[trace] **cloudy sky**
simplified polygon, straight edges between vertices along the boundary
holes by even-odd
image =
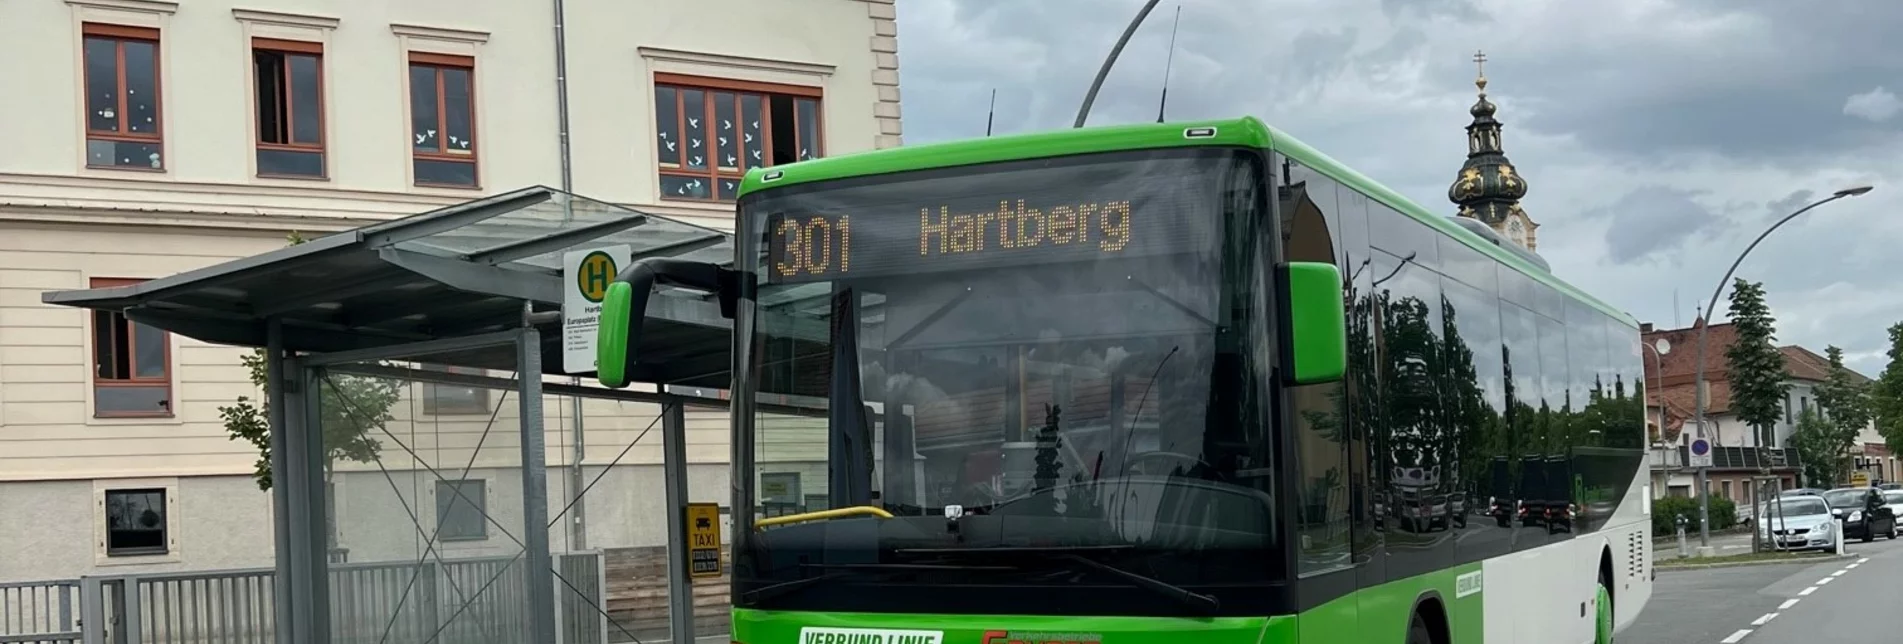
[[[1812,3],[1765,0],[1168,0],[1146,21],[1111,74],[1092,113],[1091,124],[1153,121],[1173,11],[1183,7],[1168,108],[1171,119],[1257,115],[1425,205],[1452,214],[1445,192],[1464,158],[1467,109],[1474,101],[1474,51],[1486,50],[1490,96],[1500,107],[1507,152],[1532,186],[1524,207],[1540,224],[1540,249],[1558,274],[1649,322],[1689,324],[1733,259],[1767,226],[1796,207],[1850,185],[1873,184],[1877,191],[1816,209],[1770,236],[1740,267],[1739,276],[1765,282],[1783,343],[1843,347],[1859,370],[1874,376],[1885,364],[1886,326],[1903,320],[1903,221],[1903,43],[1903,1],[1845,0]],[[903,0],[899,3],[902,80],[908,144],[983,135],[989,92],[997,88],[996,131],[1003,133],[1068,127],[1102,57],[1144,0]]]

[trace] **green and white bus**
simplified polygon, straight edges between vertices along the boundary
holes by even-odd
[[[1641,611],[1652,592],[1639,337],[1634,320],[1553,276],[1539,259],[1482,228],[1433,213],[1253,118],[1088,128],[898,148],[752,170],[739,187],[735,262],[731,267],[649,259],[621,273],[604,306],[598,377],[609,387],[626,386],[649,293],[658,283],[716,292],[734,319],[732,392],[733,508],[754,521],[732,541],[733,640],[739,644],[1547,643],[1606,642]],[[785,413],[782,401],[806,401],[813,414]]]

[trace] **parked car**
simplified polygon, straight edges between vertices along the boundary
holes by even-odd
[[[1798,550],[1819,549],[1835,551],[1843,532],[1830,507],[1822,496],[1783,496],[1774,501],[1775,507],[1767,508],[1769,517],[1758,530],[1760,540],[1772,543],[1776,549]]]
[[[1882,491],[1885,503],[1896,516],[1903,517],[1903,489],[1887,489]]]
[[[1855,538],[1867,543],[1880,535],[1893,540],[1898,536],[1897,514],[1887,505],[1881,505],[1873,510],[1866,511],[1867,502],[1870,495],[1875,494],[1882,498],[1881,491],[1873,487],[1850,487],[1830,490],[1822,496],[1830,507],[1831,514],[1841,523],[1844,538]]]
[[[1826,490],[1815,488],[1795,488],[1795,489],[1784,491],[1780,496],[1821,496]]]

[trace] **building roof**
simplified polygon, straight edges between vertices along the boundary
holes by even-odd
[[[530,312],[560,311],[565,291],[562,279],[563,257],[567,251],[627,245],[634,259],[662,256],[730,265],[734,255],[730,234],[543,187],[535,186],[317,238],[301,244],[129,286],[43,293],[42,300],[50,304],[123,312],[135,321],[209,343],[253,347],[265,345],[268,320],[279,321],[287,350],[318,353],[377,348],[520,328]],[[648,368],[636,380],[695,386],[727,387],[729,325],[710,296],[663,288],[651,302],[641,351]],[[501,346],[428,356],[433,364],[514,371],[514,348]],[[544,373],[563,374],[560,323],[543,323]]]
[[[1642,335],[1642,342],[1654,349],[1661,338],[1669,343],[1669,353],[1660,354],[1652,349],[1645,349],[1645,380],[1648,385],[1647,405],[1655,407],[1664,406],[1666,422],[1664,429],[1668,436],[1673,435],[1696,414],[1697,343],[1699,326],[1705,322],[1701,318],[1688,327],[1677,329],[1647,330]],[[1707,415],[1728,414],[1731,392],[1728,379],[1728,362],[1724,352],[1737,338],[1735,325],[1727,323],[1710,324],[1704,358],[1708,395]],[[1830,370],[1828,359],[1802,346],[1788,345],[1777,348],[1792,380],[1816,383],[1827,381]],[[1866,383],[1871,379],[1852,370],[1853,378]]]

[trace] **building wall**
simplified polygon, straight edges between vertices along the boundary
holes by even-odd
[[[1794,380],[1787,383],[1788,390],[1783,415],[1778,418],[1775,427],[1776,444],[1771,447],[1786,447],[1790,437],[1796,429],[1796,423],[1803,409],[1818,410],[1815,388],[1817,383],[1803,380]],[[1707,415],[1707,421],[1712,428],[1712,437],[1716,445],[1753,447],[1758,445],[1757,431],[1738,419],[1737,415],[1727,412]],[[1691,429],[1692,422],[1687,421],[1687,428],[1680,436],[1681,444],[1685,444],[1696,435]],[[1652,413],[1656,413],[1657,407],[1652,407]]]
[[[0,526],[0,580],[73,576],[108,570],[242,567],[270,562],[269,498],[250,479],[256,452],[226,436],[217,408],[257,392],[238,363],[243,351],[175,337],[167,339],[174,413],[168,418],[108,419],[93,414],[91,313],[39,303],[43,291],[86,288],[94,277],[142,279],[165,276],[278,248],[290,231],[315,236],[534,184],[560,185],[561,173],[553,14],[550,3],[502,1],[233,0],[47,0],[0,3],[0,178],[0,507],[36,521]],[[732,204],[662,199],[656,145],[654,75],[668,74],[803,87],[819,93],[820,153],[829,156],[901,144],[895,6],[891,0],[658,0],[640,3],[570,2],[565,6],[573,186],[578,194],[731,230]],[[157,29],[162,169],[88,168],[83,23]],[[255,157],[257,95],[249,47],[255,37],[314,43],[322,48],[323,178],[260,178]],[[417,186],[413,176],[407,64],[414,53],[473,58],[473,129],[478,185],[464,188]],[[660,539],[659,430],[642,438],[589,495],[589,545],[657,545]],[[144,486],[167,480],[178,549],[163,556],[100,559],[90,532],[103,521],[96,493],[116,485]],[[375,502],[376,463],[340,463],[340,544],[369,556],[393,551],[413,522],[393,520],[399,494]],[[408,388],[393,410],[392,434],[429,443],[433,467],[466,459],[487,417],[422,415],[422,385]],[[726,501],[728,442],[724,411],[689,409],[688,451],[696,499]],[[615,459],[654,419],[654,406],[589,400],[586,407],[588,477]],[[496,394],[488,402],[502,409],[475,466],[501,472],[516,466],[515,405]],[[574,450],[569,404],[553,397],[545,403],[550,467],[567,466]],[[823,450],[823,433],[797,426],[778,435],[796,469],[818,475],[809,462]],[[567,479],[550,469],[552,513],[565,501]],[[519,508],[519,485],[499,475],[496,489],[511,488]],[[386,461],[406,446],[380,439]],[[353,536],[351,525],[380,527],[374,533]],[[513,512],[503,496],[492,511]]]
[[[273,527],[269,499],[248,476],[200,476],[91,480],[12,481],[0,484],[0,513],[25,519],[0,523],[0,582],[78,577],[83,574],[115,574],[252,567],[269,567],[273,560]],[[117,557],[106,555],[102,507],[104,489],[115,486],[166,489],[171,516],[170,553],[161,556]]]

